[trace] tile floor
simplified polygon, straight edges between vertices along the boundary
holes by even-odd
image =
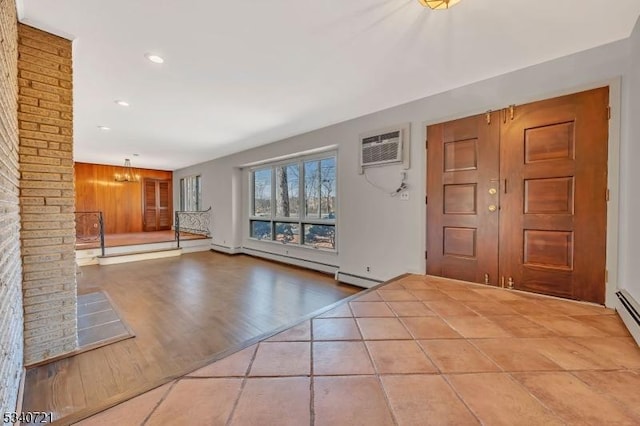
[[[599,307],[431,277],[409,276],[365,295],[172,382],[82,421],[80,425],[370,425],[546,425],[565,424],[588,425],[640,425],[640,351],[615,312]]]

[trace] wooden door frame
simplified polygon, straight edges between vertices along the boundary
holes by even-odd
[[[426,164],[427,158],[425,144],[428,126],[484,113],[488,110],[499,110],[510,104],[520,105],[544,100],[607,86],[609,87],[609,104],[611,108],[611,118],[609,122],[608,160],[607,158],[608,170],[607,184],[609,191],[609,201],[607,205],[606,262],[607,278],[605,286],[605,307],[614,308],[617,304],[617,298],[615,294],[618,289],[618,261],[620,189],[620,152],[621,130],[622,94],[621,76],[610,79],[546,92],[536,96],[507,99],[499,105],[492,105],[482,109],[468,110],[463,113],[446,116],[422,122],[421,139],[421,181],[423,198],[427,196],[426,176],[427,178]],[[426,203],[422,203],[421,210],[420,233],[422,240],[422,252],[426,251],[427,246]],[[421,254],[420,266],[422,273],[426,274],[426,259]]]

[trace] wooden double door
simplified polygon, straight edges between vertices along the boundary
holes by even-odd
[[[605,291],[607,174],[608,138],[608,88],[601,88],[435,125],[427,127],[427,274],[517,289],[603,304]]]
[[[145,178],[143,182],[143,231],[153,231],[170,230],[172,225],[172,181],[148,178]]]

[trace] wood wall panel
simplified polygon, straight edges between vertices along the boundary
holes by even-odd
[[[122,166],[115,166],[86,163],[75,163],[76,211],[103,211],[105,226],[105,232],[109,234],[120,233],[143,232],[142,201],[142,182],[143,178],[165,179],[172,180],[173,172],[169,171],[146,169],[135,169],[140,176],[140,182],[130,183],[114,181],[114,175],[122,170]]]

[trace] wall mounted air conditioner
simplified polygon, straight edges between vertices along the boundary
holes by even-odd
[[[362,174],[365,168],[377,166],[382,166],[402,163],[404,169],[409,169],[410,139],[410,123],[407,123],[361,134],[359,138],[360,146],[359,167],[359,173]]]

